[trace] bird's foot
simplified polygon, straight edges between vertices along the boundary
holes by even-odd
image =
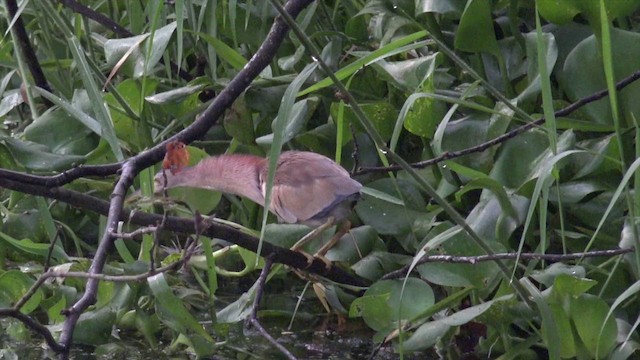
[[[317,259],[323,262],[325,265],[326,270],[330,270],[333,265],[331,261],[321,254],[317,254],[311,255],[310,254],[300,250],[296,250],[296,251],[304,256],[307,260],[307,266],[302,270],[305,270],[312,266],[313,262]]]
[[[325,268],[327,271],[330,270],[333,265],[333,263],[323,255],[319,254],[315,254],[313,257],[325,263]]]

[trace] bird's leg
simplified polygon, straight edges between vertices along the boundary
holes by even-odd
[[[314,261],[314,257],[300,250],[306,244],[317,237],[323,232],[327,229],[334,225],[335,221],[335,217],[329,217],[326,222],[313,230],[303,237],[292,246],[290,250],[299,252],[307,258],[309,266]]]
[[[330,240],[325,244],[316,252],[314,256],[319,257],[323,259],[326,254],[344,235],[348,233],[351,227],[350,221],[346,220],[342,224],[339,229]],[[325,259],[325,263],[329,263],[329,261]]]
[[[323,232],[330,227],[334,225],[335,221],[334,217],[329,217],[329,219],[323,224],[313,230],[303,237],[290,248],[293,251],[297,251],[309,242],[319,236]]]

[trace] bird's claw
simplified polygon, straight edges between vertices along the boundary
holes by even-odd
[[[325,266],[326,271],[330,270],[333,265],[331,261],[324,256],[319,254],[315,254],[314,257],[314,258],[324,262]]]
[[[332,262],[322,255],[321,254],[317,254],[311,255],[305,252],[300,250],[295,250],[299,253],[304,256],[307,260],[307,266],[303,269],[305,270],[311,267],[314,261],[317,259],[321,261],[325,264],[325,268],[326,270],[330,270],[333,265]]]

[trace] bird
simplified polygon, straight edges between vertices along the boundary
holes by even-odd
[[[270,200],[268,209],[277,216],[280,222],[303,224],[315,229],[297,242],[290,250],[298,250],[332,225],[339,225],[338,230],[331,240],[321,247],[314,256],[324,260],[328,268],[331,264],[323,256],[342,236],[348,232],[351,225],[348,219],[355,204],[359,198],[362,185],[351,177],[345,169],[326,156],[306,151],[285,151],[278,157]],[[203,188],[242,196],[264,207],[269,165],[269,160],[263,157],[247,154],[226,154],[206,158],[193,166],[181,168],[179,172],[161,170],[154,178],[154,193],[159,194],[170,188],[181,187]],[[309,265],[313,261],[312,257],[301,251],[309,260]]]

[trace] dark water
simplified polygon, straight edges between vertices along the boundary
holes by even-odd
[[[288,324],[280,319],[260,319],[266,330],[299,359],[368,359],[375,346],[372,340],[373,333],[362,323],[351,319],[343,323],[334,315],[326,315],[311,323],[303,320],[290,331],[282,331]],[[120,340],[114,339],[114,342],[96,347],[75,346],[71,354],[71,359],[128,359],[153,360],[176,359],[196,359],[195,354],[182,350],[170,350],[168,344],[160,344],[159,349],[151,349],[145,339],[122,336]],[[242,324],[233,324],[229,330],[228,340],[211,359],[279,359],[285,358],[254,329],[248,328]],[[33,334],[25,339],[15,339],[3,331],[0,340],[0,359],[56,359],[55,354],[49,350],[41,339]],[[397,359],[398,356],[391,347],[382,347],[374,359]],[[414,354],[404,358],[411,359],[425,359],[426,354]],[[1,321],[5,326],[9,319]]]

